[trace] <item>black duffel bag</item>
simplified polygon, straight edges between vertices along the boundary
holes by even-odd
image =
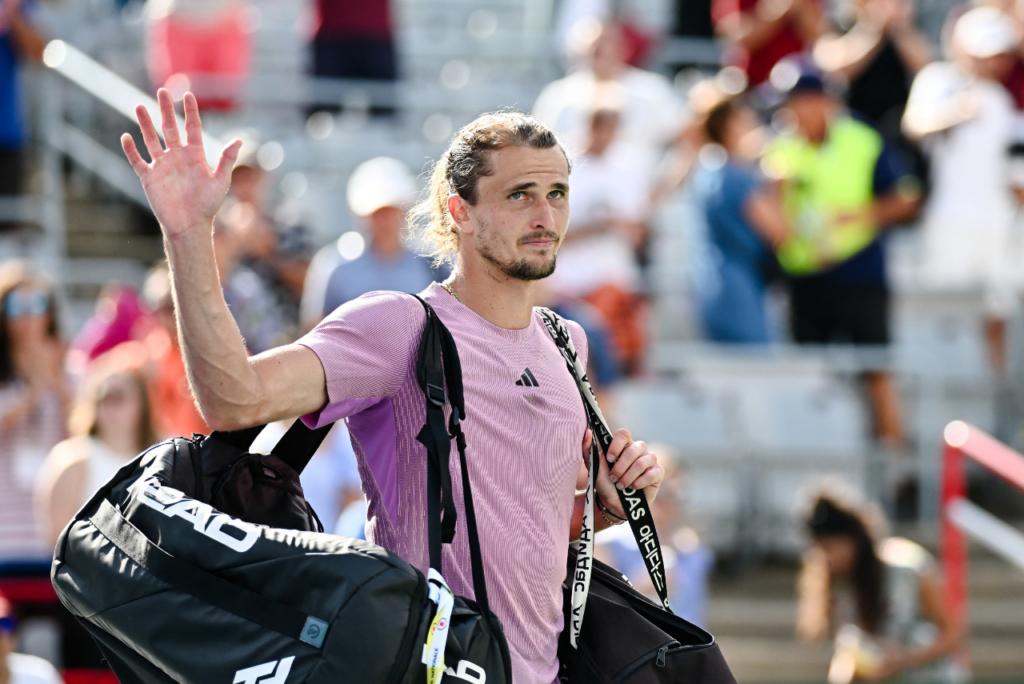
[[[573,684],[670,684],[677,682],[711,684],[735,684],[735,680],[712,635],[704,630],[662,608],[634,589],[625,576],[607,564],[594,559],[587,600],[586,616],[575,648],[569,643],[569,630],[562,631],[559,646],[562,679]],[[571,588],[568,581],[563,587],[565,621],[570,624]],[[577,552],[570,549],[567,572],[569,576],[576,570]]]
[[[334,684],[339,681],[391,684],[435,682],[444,676],[478,684],[511,684],[511,663],[500,621],[489,611],[459,417],[465,416],[460,367],[454,341],[426,302],[427,316],[416,371],[427,398],[427,424],[418,438],[428,447],[428,504],[431,569],[428,578],[401,558],[374,544],[318,533],[319,523],[304,497],[297,477],[328,429],[309,431],[298,421],[268,457],[245,453],[258,429],[169,440],[156,445],[122,468],[79,512],[59,538],[50,575],[61,600],[93,636],[122,684],[216,683],[253,684]],[[452,596],[439,574],[441,545],[454,537],[455,515],[449,470],[450,441],[444,420],[446,379],[453,410],[449,428],[459,447],[476,601]],[[448,667],[427,669],[428,656]]]

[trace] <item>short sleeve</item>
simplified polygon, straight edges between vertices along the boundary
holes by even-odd
[[[410,296],[394,292],[376,292],[362,296],[339,307],[297,343],[307,347],[317,355],[324,369],[329,402],[322,410],[304,417],[306,425],[317,426],[352,415],[398,393],[414,369],[416,351],[426,319],[422,304]]]
[[[873,191],[876,197],[887,194],[897,189],[897,185],[902,179],[911,177],[912,173],[906,159],[896,148],[886,142],[876,162],[873,178]]]

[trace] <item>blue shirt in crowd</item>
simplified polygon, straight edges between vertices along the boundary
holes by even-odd
[[[18,83],[18,60],[13,43],[13,39],[9,30],[5,30],[0,36],[0,149],[20,149],[23,145],[23,132],[21,119],[20,102]]]
[[[338,265],[330,275],[325,293],[323,315],[327,316],[344,303],[370,292],[387,290],[408,293],[419,293],[434,281],[435,277],[426,259],[404,250],[398,257],[389,259],[380,257],[372,248],[368,248],[356,259]]]
[[[730,160],[718,169],[703,167],[695,179],[695,191],[704,216],[713,267],[711,277],[698,285],[698,298],[706,336],[712,341],[731,343],[769,343],[769,338],[764,299],[765,284],[761,272],[771,253],[744,216],[744,206],[763,181],[755,167]]]

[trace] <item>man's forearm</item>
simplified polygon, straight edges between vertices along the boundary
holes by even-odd
[[[226,303],[217,270],[212,242],[212,232],[205,228],[196,228],[165,242],[168,256],[180,343],[190,384],[204,419],[214,429],[234,429],[257,421],[260,401],[260,381],[250,365],[243,339]]]

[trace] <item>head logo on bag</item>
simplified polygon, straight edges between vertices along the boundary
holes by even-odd
[[[292,662],[295,658],[294,654],[279,660],[271,660],[261,665],[256,665],[234,673],[234,684],[283,684],[292,670]],[[266,676],[273,672],[273,677],[266,679],[259,679]]]
[[[259,536],[258,527],[215,511],[209,504],[185,497],[181,491],[161,485],[155,477],[142,477],[132,485],[132,491],[141,503],[169,517],[179,517],[191,523],[196,531],[213,540],[239,553],[247,551],[254,545]],[[228,533],[227,529],[233,529],[236,533],[240,533],[241,537]]]
[[[285,684],[288,675],[295,657],[290,656],[277,661],[272,661],[237,671],[232,684]],[[273,677],[263,678],[272,673]]]
[[[471,662],[466,660],[459,661],[456,671],[449,667],[445,669],[445,676],[453,677],[477,684],[486,684],[486,671],[482,668]]]

